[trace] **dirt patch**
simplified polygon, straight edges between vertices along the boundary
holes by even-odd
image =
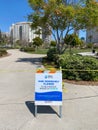
[[[92,81],[80,81],[68,80],[64,80],[64,82],[73,84],[80,85],[88,85],[86,86],[90,85],[94,86],[98,86],[98,82]]]
[[[89,85],[94,86],[98,86],[98,82],[94,81],[81,81],[69,80],[64,79],[63,81],[67,83],[69,83],[78,85],[82,85],[91,86]]]

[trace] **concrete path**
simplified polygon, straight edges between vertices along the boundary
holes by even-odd
[[[17,50],[9,50],[10,56],[6,57],[0,59],[0,130],[98,130],[98,107],[97,109],[98,103],[98,86],[88,86],[74,85],[66,83],[65,82],[65,86],[67,89],[67,93],[63,92],[63,103],[62,118],[60,119],[58,115],[58,107],[54,106],[43,106],[38,107],[38,114],[37,118],[35,118],[34,113],[34,79],[36,67],[41,66],[40,59],[43,55],[28,54],[21,52]]]
[[[97,58],[98,58],[97,52],[94,53],[90,52],[82,52],[77,54],[80,54],[78,55],[87,56],[91,56]]]

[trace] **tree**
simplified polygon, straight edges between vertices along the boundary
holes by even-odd
[[[0,29],[0,44],[2,44],[2,33]]]
[[[83,42],[82,43],[82,39],[81,41],[78,36],[75,34],[70,34],[69,36],[68,34],[65,40],[65,42],[66,44],[71,46],[72,47],[80,46]]]
[[[36,28],[39,26],[41,26],[43,28],[47,27],[47,33],[52,33],[56,42],[56,49],[59,54],[63,53],[66,49],[66,44],[64,41],[64,39],[66,39],[68,34],[74,30],[86,29],[94,27],[98,25],[98,3],[94,0],[90,0],[88,3],[88,0],[81,1],[80,4],[74,5],[70,4],[66,4],[66,0],[28,0],[28,1],[30,5],[33,10],[33,12],[30,16],[29,14],[29,20],[33,21],[32,22],[32,28]],[[51,29],[49,29],[49,27],[50,25]]]
[[[79,39],[78,35],[74,34],[71,34],[67,35],[67,36],[64,40],[65,42],[68,46],[70,50],[70,55],[71,53],[71,48],[74,47],[78,47],[76,46],[81,47],[83,43],[82,40]]]
[[[33,45],[34,47],[38,47],[42,45],[43,44],[43,40],[39,37],[35,37],[33,40]]]
[[[50,45],[51,47],[55,47],[56,46],[56,42],[55,41],[51,41]]]
[[[0,44],[1,46],[5,46],[9,44],[10,44],[10,36],[5,33],[2,33],[1,29],[0,31]]]

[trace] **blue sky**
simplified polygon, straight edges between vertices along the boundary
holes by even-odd
[[[9,27],[14,23],[25,21],[27,21],[27,15],[31,13],[29,12],[33,12],[32,11],[28,4],[28,0],[0,0],[0,28],[2,32],[9,32]],[[79,36],[81,37],[85,37],[85,32],[81,31]]]
[[[82,31],[82,29],[79,33],[79,36],[80,38],[83,37],[86,39],[86,31]]]
[[[22,21],[27,21],[27,17],[26,19],[27,15],[31,12],[31,9],[28,4],[28,0],[0,0],[0,27],[1,31],[6,32],[10,31],[9,30],[9,26],[10,28],[11,24]]]

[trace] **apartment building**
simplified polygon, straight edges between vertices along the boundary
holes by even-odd
[[[41,31],[41,34],[36,34],[34,33],[38,30],[33,29],[32,30],[30,24],[31,26],[31,22],[17,22],[19,23],[12,24],[12,26],[10,28],[10,35],[13,43],[14,43],[19,40],[22,41],[28,42],[32,42],[32,40],[36,37],[41,37],[39,38],[43,39],[44,43],[49,44],[51,40],[51,35],[48,35],[44,33],[46,31],[42,31],[44,30],[48,30],[47,29],[43,29],[39,28],[41,27],[37,28],[43,30]]]
[[[12,24],[12,26],[10,28],[10,33],[13,43],[17,41],[18,40],[29,42],[33,41],[31,40],[38,36],[41,38],[42,38],[42,34],[40,35],[35,34],[35,31],[37,30],[32,30],[30,24],[31,26],[31,22],[17,22],[19,23]]]

